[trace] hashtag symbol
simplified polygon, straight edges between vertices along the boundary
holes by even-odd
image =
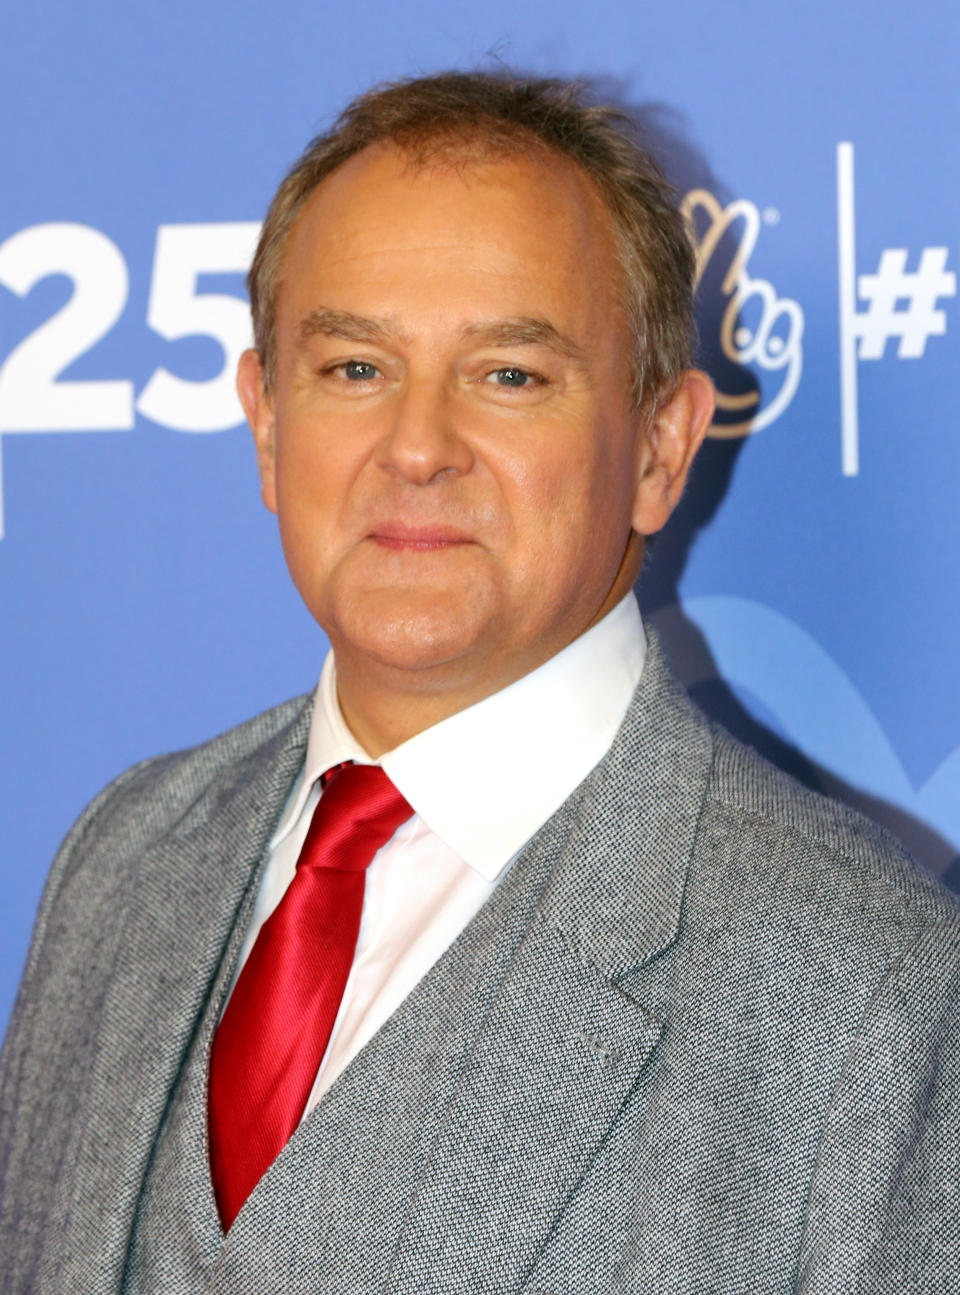
[[[859,471],[858,360],[881,360],[888,340],[899,337],[898,357],[915,359],[923,356],[928,338],[946,334],[945,312],[937,307],[940,300],[957,295],[956,275],[946,269],[947,249],[943,247],[924,247],[915,272],[906,271],[908,252],[904,249],[884,249],[875,274],[857,275],[855,247],[854,143],[846,141],[837,144],[837,193],[842,472],[846,476],[856,476]],[[857,296],[867,307],[858,311]]]
[[[956,296],[956,275],[946,270],[948,248],[928,247],[923,250],[916,272],[907,272],[907,249],[887,249],[883,251],[876,274],[860,274],[858,281],[859,297],[868,304],[868,309],[855,315],[854,332],[859,338],[858,359],[881,359],[888,339],[899,338],[898,358],[918,358],[923,356],[928,337],[944,335],[946,328],[945,313],[936,307],[939,299]]]

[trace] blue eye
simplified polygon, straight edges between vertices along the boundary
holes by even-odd
[[[378,371],[371,363],[359,361],[348,361],[342,366],[344,375],[348,380],[358,382],[372,380]]]
[[[531,375],[525,371],[515,367],[508,367],[497,370],[494,375],[501,386],[514,387],[520,388],[528,385],[531,380]]]

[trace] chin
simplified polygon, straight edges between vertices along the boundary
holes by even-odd
[[[482,614],[481,600],[472,591],[469,595],[436,591],[411,593],[394,589],[352,596],[335,610],[327,625],[319,616],[340,660],[347,653],[357,667],[365,661],[372,667],[413,674],[448,669],[455,670],[458,663],[468,657],[484,636],[486,617]]]

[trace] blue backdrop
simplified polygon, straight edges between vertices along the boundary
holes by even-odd
[[[326,644],[287,580],[273,520],[260,506],[254,456],[232,389],[232,362],[248,336],[242,281],[257,222],[288,163],[350,97],[378,80],[499,60],[533,73],[599,77],[603,93],[639,108],[693,219],[700,249],[702,357],[723,395],[718,420],[672,528],[658,542],[640,588],[645,612],[665,635],[676,667],[707,709],[801,777],[865,808],[906,840],[921,864],[960,889],[960,677],[955,664],[960,621],[954,571],[960,533],[956,423],[960,178],[953,161],[960,130],[960,17],[942,4],[708,4],[490,0],[480,9],[431,0],[320,5],[291,0],[246,9],[224,2],[78,6],[60,0],[6,14],[0,60],[2,199],[0,203],[0,568],[2,719],[0,758],[0,1027],[9,1012],[43,878],[59,840],[86,800],[133,760],[198,741],[315,682]]]

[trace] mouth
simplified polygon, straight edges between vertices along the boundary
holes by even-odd
[[[414,527],[399,523],[385,523],[378,526],[366,537],[379,546],[390,550],[435,551],[450,549],[472,543],[472,537],[454,528],[446,526],[426,526]]]

